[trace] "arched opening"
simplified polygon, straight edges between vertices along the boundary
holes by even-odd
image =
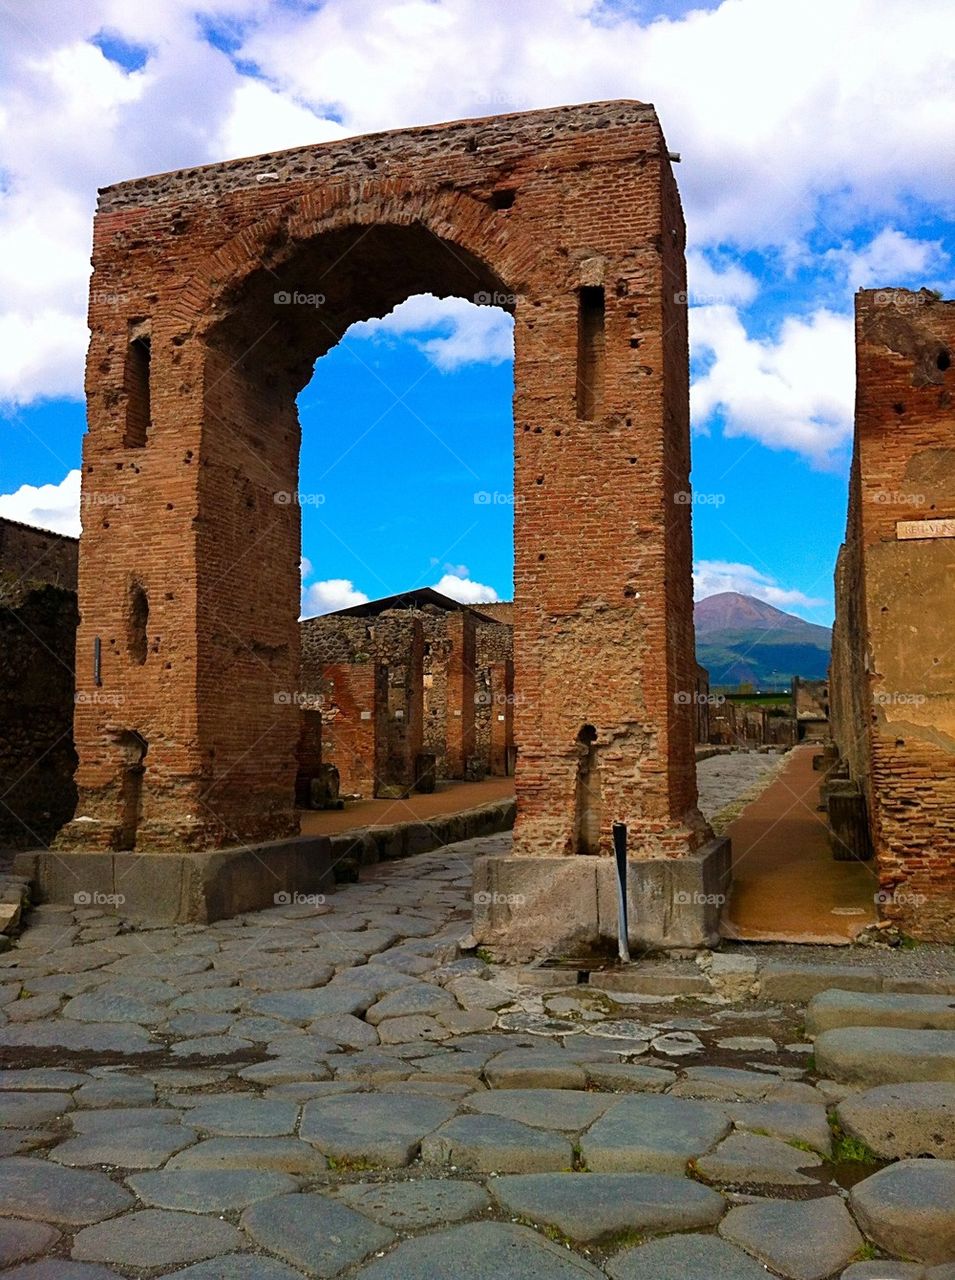
[[[260,822],[264,834],[296,829],[292,808],[301,685],[299,618],[302,523],[322,524],[324,545],[341,552],[343,539],[325,499],[323,474],[338,466],[349,448],[341,422],[355,411],[354,399],[330,406],[325,396],[305,410],[315,363],[337,346],[353,323],[386,316],[404,300],[425,294],[515,310],[516,298],[488,265],[459,244],[439,238],[422,223],[346,227],[297,244],[277,246],[276,256],[223,300],[223,310],[209,333],[204,430],[206,440],[199,482],[211,495],[198,536],[208,551],[199,555],[199,596],[217,616],[202,637],[208,665],[228,675],[229,695],[205,708],[205,745],[212,777],[203,802],[216,813],[228,803],[232,822],[246,831]],[[430,776],[423,740],[423,636],[419,653],[404,662],[371,657],[367,687],[353,710],[358,734],[375,729],[387,715],[389,731],[379,736],[373,779],[364,779],[363,792],[413,787],[417,771]],[[254,576],[254,585],[228,601],[228,616],[214,606],[224,567],[244,563]],[[366,560],[365,595],[388,596],[431,583],[377,575],[373,548]],[[462,741],[454,757],[459,775],[466,776],[473,750],[475,708],[473,691],[461,707]],[[356,476],[346,497],[349,506],[374,511],[375,499],[363,477]],[[470,513],[481,512],[479,493],[488,487],[464,469]],[[423,493],[408,504],[413,520],[427,523],[431,504]],[[311,455],[307,478],[298,476],[304,419]],[[509,521],[513,515],[513,480],[504,496]],[[454,536],[432,553],[450,559]],[[473,655],[459,685],[475,680]],[[513,440],[513,418],[508,414],[507,439]],[[237,713],[244,722],[242,735],[235,733]],[[236,805],[250,807],[239,823]],[[352,576],[331,569],[320,576]],[[204,598],[202,577],[211,582]],[[255,741],[254,753],[240,744]]]

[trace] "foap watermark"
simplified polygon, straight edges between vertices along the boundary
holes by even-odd
[[[679,890],[674,895],[674,902],[679,905],[708,906],[724,906],[728,897],[724,894],[708,894],[697,891]]]
[[[697,307],[708,306],[731,305],[735,302],[731,295],[709,294],[689,289],[674,293],[673,300],[677,305],[681,305]]]
[[[285,506],[294,505],[303,506],[323,506],[326,501],[326,495],[322,493],[308,493],[297,491],[278,491],[273,494],[273,501],[276,505]]]
[[[325,701],[324,695],[303,691],[295,691],[281,690],[273,693],[273,701],[274,705],[293,706],[309,710],[320,710],[324,707]]]
[[[476,305],[483,306],[512,307],[518,305],[522,295],[498,291],[479,291],[473,295],[473,301]]]
[[[124,705],[126,700],[124,694],[117,692],[111,692],[101,689],[77,690],[74,695],[74,704],[78,706],[88,705],[93,706],[99,706],[118,707]]]
[[[890,891],[881,890],[874,895],[874,902],[878,907],[893,906],[921,908],[929,900],[925,894],[902,891]]]
[[[319,894],[307,894],[295,891],[281,891],[273,895],[273,901],[276,906],[308,906],[312,907],[325,905],[326,901],[325,895]]]
[[[85,491],[81,493],[80,502],[81,507],[87,508],[108,507],[118,507],[124,505],[128,499],[124,493],[96,491]]]
[[[296,290],[280,290],[273,295],[273,301],[275,305],[308,306],[317,308],[323,306],[326,301],[326,295],[319,293],[313,293]]]
[[[73,901],[75,906],[122,906],[126,900],[125,895],[118,893],[109,894],[96,890],[91,891],[81,890],[73,894]]]
[[[726,498],[725,493],[709,493],[697,491],[676,491],[674,495],[674,503],[678,505],[695,505],[719,507],[725,504]]]
[[[873,701],[879,706],[923,706],[927,700],[927,695],[923,693],[889,692],[876,692],[873,696]]]
[[[524,500],[522,495],[497,491],[478,491],[473,496],[473,500],[476,505],[503,506],[517,506],[522,504]]]
[[[890,506],[913,507],[919,508],[926,505],[927,499],[926,494],[894,490],[876,490],[869,495],[867,500],[874,504]]]
[[[690,691],[682,690],[674,694],[674,702],[680,705],[695,705],[722,706],[726,701],[726,697],[721,694],[714,694],[704,693],[696,690]]]
[[[526,896],[518,893],[506,893],[486,891],[479,891],[474,894],[473,899],[474,904],[479,906],[502,905],[513,907],[522,907],[526,902]]]

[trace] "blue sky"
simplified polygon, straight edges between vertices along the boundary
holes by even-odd
[[[698,7],[675,0],[527,0],[519,6],[482,0],[206,0],[155,0],[147,7],[116,0],[52,1],[0,12],[0,118],[10,120],[0,144],[0,514],[67,531],[76,528],[90,226],[97,186],[146,173],[387,128],[620,96],[654,101],[674,151],[689,232],[695,554],[698,592],[741,589],[821,623],[832,619],[832,567],[844,525],[853,392],[851,297],[857,286],[927,286],[953,294],[955,151],[942,141],[955,135],[955,22],[947,0],[914,0],[901,15],[889,0],[735,0]],[[508,598],[512,589],[510,320],[500,311],[418,297],[388,316],[357,326],[321,362],[301,398],[304,606],[308,613],[418,585],[437,584],[464,599]]]

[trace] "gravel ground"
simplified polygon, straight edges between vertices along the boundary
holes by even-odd
[[[696,764],[700,811],[720,835],[743,806],[762,792],[782,767],[786,758],[785,754],[767,753],[755,751],[742,751],[729,754],[713,756]]]

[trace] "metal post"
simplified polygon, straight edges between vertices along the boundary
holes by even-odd
[[[627,887],[627,825],[616,821],[612,827],[618,895],[618,952],[621,962],[626,963],[630,962],[628,926]]]

